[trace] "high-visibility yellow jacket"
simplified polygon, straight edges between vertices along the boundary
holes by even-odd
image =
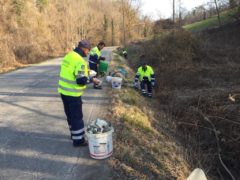
[[[99,60],[101,56],[101,52],[98,48],[97,46],[93,48],[92,48],[90,52],[89,61],[91,63],[95,64],[99,64]]]
[[[93,48],[92,48],[90,52],[90,55],[94,56],[96,54],[98,57],[98,59],[101,55],[101,53],[97,46]]]
[[[61,67],[59,82],[58,92],[61,94],[68,96],[72,96],[77,97],[81,96],[84,92],[84,89],[86,89],[86,85],[81,85],[77,84],[76,79],[80,77],[88,77],[88,68],[87,64],[83,58],[77,53],[73,51],[71,51],[65,56],[62,62]]]
[[[146,78],[147,79],[150,81],[154,82],[155,81],[154,72],[152,68],[152,67],[147,65],[147,67],[145,71],[144,71],[142,66],[139,67],[136,74],[135,79],[136,83],[138,80],[139,79],[141,81]]]

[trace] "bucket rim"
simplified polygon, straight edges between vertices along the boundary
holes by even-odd
[[[87,131],[85,131],[86,135],[90,137],[90,136],[93,137],[93,136],[96,137],[104,137],[109,135],[113,133],[114,132],[114,128],[112,126],[111,130],[103,133],[96,134],[92,134]]]

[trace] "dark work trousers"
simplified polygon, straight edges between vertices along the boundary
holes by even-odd
[[[148,94],[150,97],[152,94],[152,86],[151,81],[147,80],[148,79],[143,79],[141,82],[141,90],[143,95]],[[146,85],[147,87],[147,92],[146,89]]]
[[[75,97],[63,95],[61,93],[62,102],[63,100],[64,110],[67,117],[67,120],[69,127],[71,135],[71,139],[73,140],[73,144],[76,145],[80,145],[78,144],[84,143],[85,139],[84,138],[85,131],[84,133],[84,126],[82,108],[82,101],[81,96],[79,97]]]

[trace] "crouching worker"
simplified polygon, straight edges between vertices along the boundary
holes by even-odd
[[[89,144],[85,141],[84,136],[85,132],[84,131],[84,127],[82,107],[82,101],[81,97],[86,89],[86,85],[89,81],[89,77],[88,66],[86,61],[82,58],[87,56],[91,48],[90,44],[87,40],[83,40],[79,42],[79,43],[77,48],[67,54],[64,58],[61,64],[61,69],[60,73],[59,82],[58,92],[60,93],[68,123],[72,141],[73,141],[73,146],[77,147],[80,146],[86,146]]]
[[[152,97],[152,89],[155,85],[155,77],[153,69],[148,65],[144,62],[138,69],[135,77],[135,81],[134,85],[137,89],[138,85],[138,81],[139,79],[140,83],[142,95],[150,97]],[[146,89],[147,86],[147,91]]]
[[[101,50],[105,47],[105,43],[101,41],[100,41],[97,46],[91,49],[89,59],[89,67],[92,71],[93,70],[97,72],[96,78],[99,74],[99,70],[98,67],[99,69],[100,60],[105,60],[105,57],[102,57],[101,54]],[[94,86],[92,86],[96,89],[101,89],[102,87],[101,85],[94,83]]]

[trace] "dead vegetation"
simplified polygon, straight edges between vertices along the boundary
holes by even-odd
[[[240,176],[239,169],[240,145],[240,110],[238,94],[240,90],[239,82],[240,70],[239,58],[240,38],[239,33],[240,25],[235,23],[221,28],[193,35],[185,31],[172,31],[165,35],[146,42],[136,44],[129,48],[132,67],[136,68],[137,64],[136,59],[143,51],[148,58],[148,63],[154,67],[157,75],[157,86],[155,90],[155,97],[159,100],[159,105],[157,111],[164,111],[170,120],[165,122],[171,127],[174,138],[181,141],[181,144],[185,147],[186,159],[192,168],[200,167],[204,169],[207,174],[209,179],[231,179],[233,175],[236,179]],[[229,100],[229,94],[235,94],[237,98],[233,101]]]
[[[166,118],[165,113],[161,111],[161,113],[155,112],[154,107],[157,106],[148,99],[142,98],[142,96],[133,89],[129,87],[127,87],[125,83],[121,90],[113,90],[109,93],[112,98],[111,107],[107,119],[111,120],[115,128],[114,137],[114,152],[112,158],[110,158],[109,162],[114,171],[113,174],[114,179],[177,179],[184,180],[189,172],[189,166],[185,160],[182,147],[166,132],[160,129],[164,129],[162,119]],[[112,64],[123,66],[128,69],[128,73],[127,80],[135,74],[119,57],[115,57],[116,61],[112,61]]]
[[[30,0],[0,0],[0,7],[0,72],[6,71],[10,68],[14,68],[25,64],[37,63],[52,57],[62,56],[67,52],[74,48],[81,39],[88,39],[94,45],[103,39],[107,45],[114,45],[119,44],[123,41],[122,18],[122,13],[124,10],[126,30],[125,38],[129,41],[133,39],[138,39],[143,37],[143,30],[147,36],[150,30],[144,29],[140,32],[138,24],[142,27],[146,24],[152,24],[148,18],[141,20],[138,15],[139,9],[136,0],[136,6],[131,6],[131,1],[125,0],[121,2],[108,0],[104,1],[88,0],[59,0],[55,1],[45,0],[38,0],[34,1]]]

